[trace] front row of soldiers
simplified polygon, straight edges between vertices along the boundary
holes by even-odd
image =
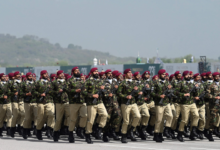
[[[10,80],[6,82],[6,75],[0,74],[1,83],[0,86],[0,136],[2,136],[3,122],[7,121],[7,135],[14,137],[16,130],[26,139],[31,135],[32,121],[34,128],[34,133],[39,140],[43,140],[42,131],[46,123],[47,129],[46,133],[48,138],[53,137],[54,142],[58,142],[62,128],[66,129],[70,144],[75,142],[73,131],[75,131],[78,137],[85,139],[87,143],[92,143],[91,135],[97,139],[101,139],[105,142],[109,142],[109,136],[115,140],[119,140],[121,135],[121,143],[127,143],[127,138],[136,141],[136,135],[145,141],[147,137],[147,133],[154,136],[153,140],[157,142],[164,142],[164,136],[168,138],[177,139],[182,142],[184,141],[183,136],[193,140],[197,138],[203,139],[203,133],[210,141],[214,141],[212,134],[220,135],[217,130],[220,110],[219,101],[220,97],[219,74],[218,72],[213,73],[209,72],[201,75],[203,80],[200,79],[200,74],[190,75],[190,71],[185,71],[181,74],[178,70],[172,77],[170,81],[167,77],[167,72],[163,69],[159,70],[158,75],[158,79],[153,81],[150,78],[150,71],[145,71],[141,76],[138,71],[133,74],[129,68],[124,71],[124,80],[122,74],[117,71],[106,70],[105,73],[99,74],[97,67],[90,70],[90,76],[84,81],[77,66],[72,69],[72,77],[66,80],[63,70],[57,71],[57,78],[50,81],[48,79],[48,74],[46,70],[41,71],[41,77],[39,81],[36,81],[36,75],[29,72],[26,75],[26,80],[21,81],[21,77],[20,72],[10,73],[9,76]],[[190,122],[190,135],[187,134],[187,127]],[[175,132],[178,133],[176,138]]]

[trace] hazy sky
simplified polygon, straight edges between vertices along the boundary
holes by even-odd
[[[198,57],[202,55],[217,59],[220,54],[220,0],[0,0],[0,33],[6,33],[20,37],[24,35],[35,35],[42,38],[46,38],[53,43],[59,42],[64,48],[70,43],[82,46],[83,48],[107,52],[113,55],[122,57],[127,56],[137,56],[138,51],[142,57],[152,57],[156,55],[157,48],[159,48],[159,56],[164,57],[173,57],[182,56],[188,54],[192,54]]]

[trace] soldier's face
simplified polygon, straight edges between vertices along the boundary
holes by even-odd
[[[64,73],[62,73],[57,77],[60,79],[64,79],[65,78]]]
[[[147,73],[146,75],[145,73],[145,78],[149,79],[150,77],[151,76]]]
[[[93,77],[98,78],[99,76],[98,70],[95,70],[93,73]]]
[[[199,76],[199,75],[193,80],[198,81],[202,78]]]
[[[108,79],[111,79],[112,77],[112,72],[108,72],[107,75]]]
[[[15,76],[15,79],[21,79],[21,75],[19,74]]]
[[[47,74],[43,74],[42,77],[43,79],[47,79]]]
[[[218,75],[214,77],[214,79],[215,81],[219,81],[219,75]]]
[[[132,79],[132,72],[130,70],[126,75],[127,80],[128,79]]]
[[[141,76],[140,75],[139,73],[136,77],[136,79],[138,79],[139,80]]]
[[[166,80],[169,80],[169,76],[166,76]]]
[[[162,79],[165,79],[166,73],[164,73],[160,75],[161,80]]]
[[[214,78],[213,77],[211,73],[208,77],[210,80]]]
[[[34,79],[33,78],[32,74],[31,76],[30,74],[27,79],[30,80]]]
[[[102,79],[106,79],[106,75],[104,74],[102,77]]]
[[[4,75],[1,77],[1,81],[6,81],[6,75]]]
[[[182,75],[180,74],[178,74],[177,77],[178,80],[181,80]]]

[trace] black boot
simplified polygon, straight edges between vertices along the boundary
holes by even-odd
[[[109,139],[107,133],[103,133],[103,141],[105,142],[109,142]]]
[[[93,144],[93,143],[90,137],[90,134],[85,134],[87,144],[88,143],[89,144]]]
[[[131,141],[137,141],[134,135],[133,131],[135,127],[131,126],[131,127],[128,131],[128,133],[131,139]]]
[[[147,136],[146,131],[146,126],[143,126],[139,129],[140,137],[142,140],[146,140]]]
[[[102,139],[102,134],[101,136],[102,130],[101,126],[100,128],[99,126],[96,131],[96,137],[94,138],[98,139]]]
[[[37,130],[37,139],[39,140],[43,140],[42,135],[42,131],[41,130]]]
[[[183,134],[185,138],[188,138],[189,136],[187,128],[187,126],[185,126],[184,129]]]
[[[7,136],[10,136],[11,135],[10,130],[11,130],[10,127],[7,127],[7,134],[6,132]]]
[[[3,137],[2,132],[2,128],[0,128],[0,137]]]
[[[12,139],[13,137],[14,139],[14,135],[15,133],[16,127],[11,127],[11,131],[10,131]]]
[[[214,141],[213,137],[212,136],[213,133],[210,131],[208,131],[208,133],[207,137],[209,141]]]
[[[51,132],[51,130],[52,132],[51,127],[48,126],[47,129],[47,137],[50,139],[52,137]]]
[[[164,140],[162,133],[159,133],[159,137],[163,142]]]
[[[127,135],[126,134],[122,134],[121,142],[123,143],[127,143]]]
[[[29,129],[31,128],[27,129],[27,135],[28,137],[32,137],[31,133],[31,129]]]
[[[59,138],[59,131],[54,131],[54,135],[53,138],[54,142],[58,142]]]
[[[219,136],[220,135],[218,131],[218,127],[214,127],[213,134],[217,136]]]
[[[73,131],[69,131],[69,139],[68,137],[69,143],[74,143],[75,141]]]
[[[184,140],[182,136],[183,134],[183,132],[178,131],[177,139],[181,142],[184,142]]]
[[[2,131],[6,131],[7,129],[7,122],[4,122],[3,125]]]
[[[152,139],[158,143],[162,143],[162,141],[160,137],[159,138],[159,133],[154,133],[154,138]]]
[[[171,138],[170,134],[169,133],[170,128],[169,127],[165,127],[163,135],[164,136],[168,137],[166,138]]]
[[[92,136],[95,137],[96,137],[96,132],[98,128],[98,124],[94,124],[96,125],[93,125],[92,131],[93,129]]]
[[[197,127],[193,126],[195,127],[192,127],[192,130],[190,136],[196,137],[199,138],[199,136],[196,131],[197,131]]]
[[[28,135],[27,137],[27,129],[25,128],[23,128],[23,133],[22,137],[23,135],[23,139],[27,139]]]
[[[36,135],[36,126],[34,126],[33,133],[33,135]]]
[[[175,131],[171,129],[170,133],[172,138],[172,139],[176,139],[175,135]]]
[[[140,135],[141,127],[139,126],[137,126],[135,132],[134,130],[134,134],[138,137],[140,137]]]
[[[22,137],[23,133],[23,127],[21,125],[20,128],[18,131],[19,135],[21,135]]]
[[[119,135],[115,133],[115,128],[112,128],[111,131],[112,131],[111,134],[113,138],[113,139],[117,141],[118,140],[120,140],[119,136],[117,136]]]
[[[81,139],[85,139],[84,132],[84,128],[78,127],[78,135]]]
[[[203,131],[205,137],[207,138],[208,134],[209,134],[209,130],[208,129],[204,129],[204,133]]]
[[[153,135],[154,127],[155,126],[148,125],[147,130],[146,130],[149,135],[153,136],[154,134]]]
[[[204,139],[203,135],[203,131],[198,130],[197,133],[198,131],[199,139],[202,140]]]

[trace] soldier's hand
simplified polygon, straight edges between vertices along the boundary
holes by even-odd
[[[18,92],[17,92],[13,95],[18,95]]]
[[[31,96],[31,93],[26,93],[26,96]]]
[[[169,83],[168,88],[169,89],[173,88],[172,87]]]
[[[40,95],[42,96],[40,97],[45,97],[45,93],[44,93]]]
[[[111,93],[110,92],[109,97],[112,97],[114,95]]]
[[[197,84],[194,86],[198,87],[200,85]]]
[[[81,89],[77,89],[76,92],[79,93],[81,92]]]
[[[138,93],[138,95],[142,95],[144,93],[142,91]]]
[[[220,96],[216,96],[218,97],[216,97],[214,98],[219,100],[220,98]]]
[[[130,95],[129,95],[125,98],[130,99],[133,97]]]
[[[118,87],[118,85],[113,86],[117,89]]]
[[[146,97],[144,97],[144,100],[147,101],[149,99]]]
[[[7,99],[7,95],[3,95],[5,96],[2,98]]]
[[[144,85],[147,87],[145,88],[149,88],[149,84]]]
[[[99,88],[103,90],[104,88],[103,84],[102,86]]]
[[[160,98],[165,98],[165,97],[164,93],[163,95],[160,95]]]
[[[98,98],[100,96],[98,94],[94,94],[93,97],[94,98]]]
[[[136,86],[135,85],[134,90],[138,90],[138,87]]]
[[[62,90],[61,88],[59,91],[60,93],[64,91]]]
[[[191,95],[189,94],[191,93],[187,93],[183,95],[186,97]]]
[[[195,97],[196,100],[199,100],[199,97]]]

